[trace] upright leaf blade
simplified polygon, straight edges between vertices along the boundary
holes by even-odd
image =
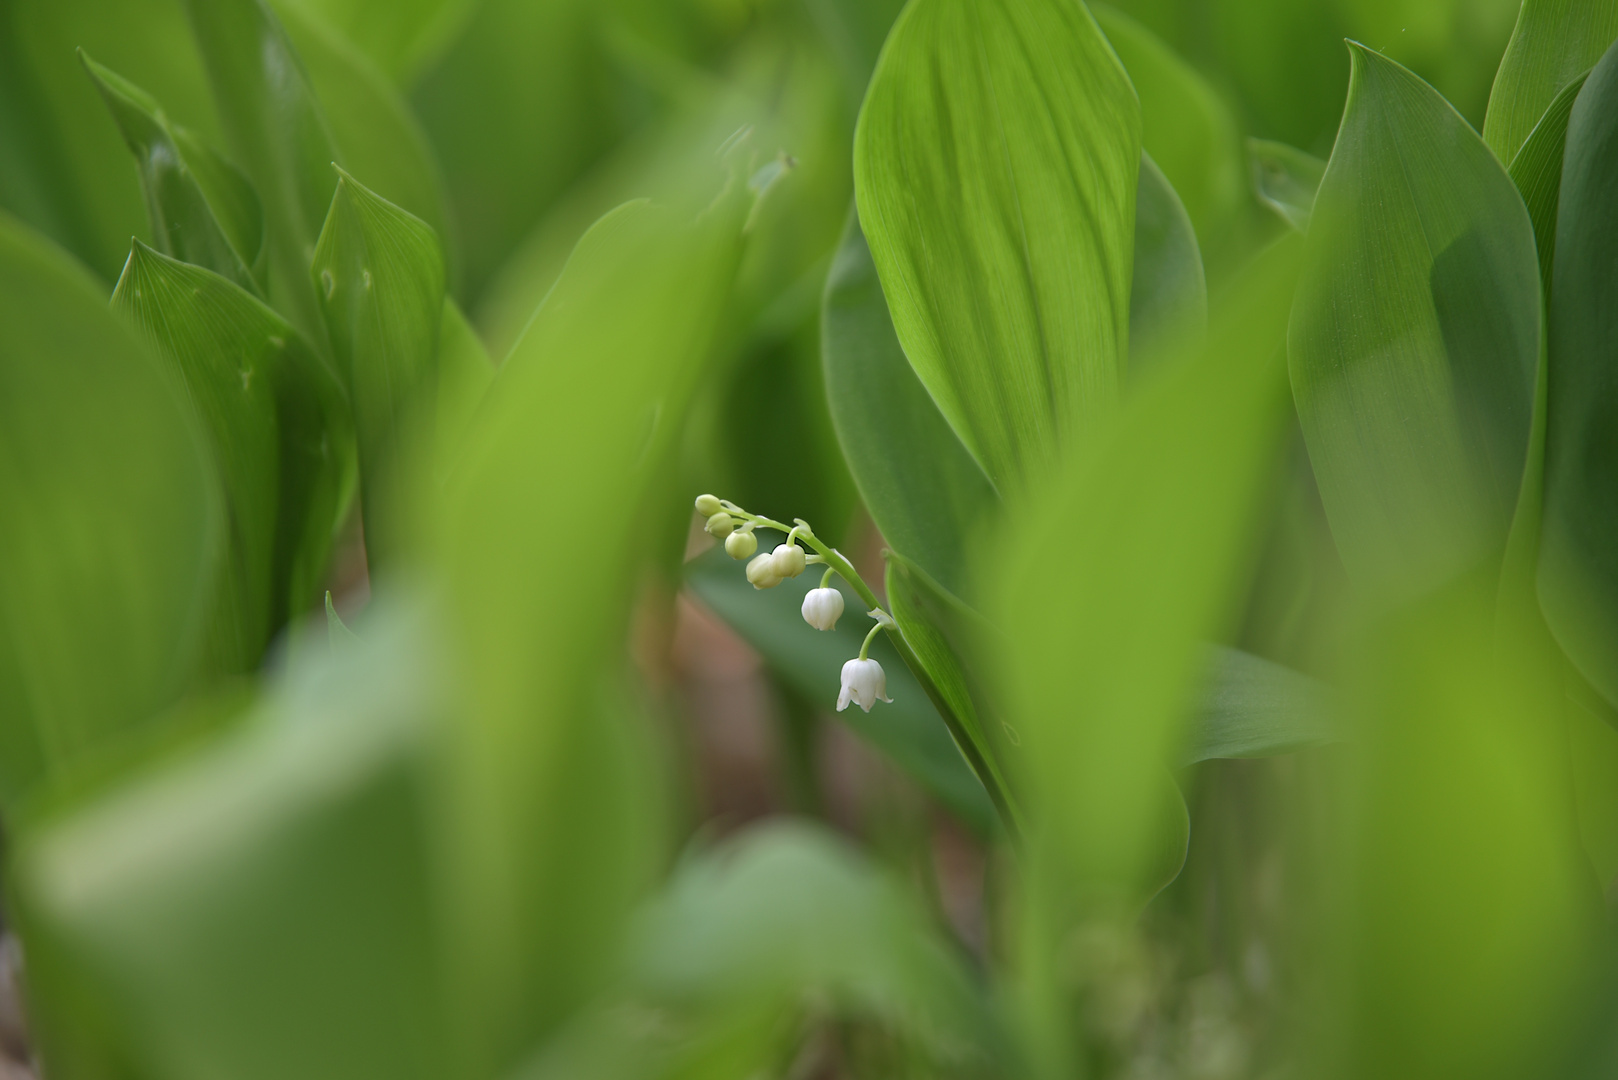
[[[1282,143],[1249,138],[1247,145],[1252,164],[1254,188],[1260,200],[1281,216],[1296,232],[1306,232],[1316,196],[1327,165],[1314,156]]]
[[[1579,75],[1559,92],[1510,164],[1510,174],[1528,209],[1538,248],[1542,285],[1548,291],[1553,280],[1555,243],[1560,190],[1568,125],[1574,104],[1588,76],[1588,72]]]
[[[1303,273],[1289,332],[1290,363],[1295,400],[1332,531],[1348,569],[1365,587],[1394,592],[1424,589],[1503,551],[1525,464],[1539,353],[1540,303],[1532,225],[1504,169],[1462,119],[1437,93],[1402,67],[1355,44],[1352,82],[1341,132],[1313,210]]]
[[[1143,153],[1136,210],[1135,252],[1130,303],[1130,358],[1132,378],[1151,365],[1157,359],[1186,350],[1207,327],[1207,286],[1201,253],[1192,223],[1173,186],[1148,154]]]
[[[916,0],[905,9],[888,38],[861,112],[856,136],[855,177],[860,216],[906,356],[955,432],[997,487],[1014,484],[1053,461],[1058,445],[1110,410],[1116,399],[1127,346],[1133,222],[1140,148],[1139,107],[1127,77],[1085,7],[1065,0]]]
[[[1524,0],[1518,21],[1495,78],[1483,131],[1484,139],[1502,163],[1510,165],[1555,97],[1571,82],[1594,65],[1618,35],[1618,3],[1613,0]]]
[[[1539,582],[1540,603],[1554,635],[1582,674],[1611,702],[1618,703],[1618,509],[1611,495],[1618,480],[1618,388],[1613,374],[1618,363],[1618,274],[1611,256],[1618,242],[1618,210],[1612,195],[1618,175],[1618,51],[1614,46],[1591,73],[1572,110],[1568,126],[1557,223],[1554,278],[1549,309],[1549,388],[1544,515]]]

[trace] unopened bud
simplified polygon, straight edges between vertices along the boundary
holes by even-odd
[[[695,501],[695,507],[698,514],[705,518],[711,518],[723,509],[721,502],[717,497],[711,494],[702,494]]]
[[[811,590],[807,593],[801,607],[801,613],[806,622],[817,630],[828,631],[835,629],[836,621],[844,613],[844,598],[837,588],[823,587]]]
[[[806,566],[806,557],[802,548],[795,544],[783,544],[776,547],[771,555],[775,574],[780,578],[794,578],[803,572]]]
[[[732,534],[735,528],[735,521],[728,513],[721,511],[710,516],[705,527],[707,532],[719,539],[723,540]]]
[[[759,555],[748,564],[746,574],[748,581],[757,589],[766,589],[779,585],[782,579],[780,575],[775,572],[773,555],[767,553]]]
[[[732,532],[725,540],[725,551],[732,559],[743,560],[750,558],[757,550],[758,542],[751,530]]]

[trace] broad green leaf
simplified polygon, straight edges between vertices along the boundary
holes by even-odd
[[[448,1067],[441,922],[434,901],[438,869],[426,820],[432,801],[428,766],[444,698],[433,648],[418,616],[368,624],[366,638],[336,656],[322,644],[304,651],[240,726],[191,752],[139,775],[94,803],[33,828],[15,859],[13,886],[29,957],[31,1018],[53,1077],[103,1076],[103,1056],[142,1076],[201,1077],[440,1077]]]
[[[755,590],[745,579],[744,566],[717,549],[686,565],[685,580],[694,595],[760,653],[778,675],[802,695],[830,710],[837,700],[842,664],[856,656],[872,622],[862,614],[860,600],[851,590],[834,581],[845,595],[845,612],[834,631],[820,632],[808,625],[800,615],[804,595],[820,581],[813,570],[769,590]],[[873,642],[871,653],[884,668],[891,705],[882,703],[868,715],[853,705],[836,718],[869,742],[981,834],[990,828],[994,812],[981,784],[971,772],[925,692],[883,634]]]
[[[998,489],[1017,486],[1052,463],[1063,445],[1113,409],[1127,352],[1129,290],[1140,143],[1140,109],[1126,76],[1086,8],[1069,0],[913,0],[889,35],[860,115],[855,144],[855,182],[860,217],[906,357],[955,432]]]
[[[1210,244],[1223,237],[1241,206],[1245,192],[1245,175],[1237,124],[1223,101],[1205,79],[1145,26],[1112,7],[1094,5],[1094,15],[1125,68],[1140,99],[1143,145],[1179,196],[1202,244]]]
[[[254,671],[273,635],[316,603],[342,506],[350,423],[340,387],[308,345],[287,322],[246,291],[212,271],[172,259],[136,242],[113,296],[113,306],[131,318],[175,374],[208,434],[226,508],[225,556],[220,567],[210,631],[210,658],[220,672]]]
[[[113,72],[96,63],[81,51],[81,59],[107,104],[137,163],[155,247],[165,255],[212,270],[251,291],[258,291],[251,269],[263,246],[264,222],[257,196],[244,176],[188,130],[172,125],[155,99]]]
[[[468,709],[445,756],[457,812],[453,891],[446,901],[456,920],[461,974],[454,1009],[483,1058],[472,1071],[483,1075],[508,1066],[594,986],[638,888],[657,858],[651,783],[636,770],[646,737],[625,728],[625,713],[600,708],[601,688],[622,679],[603,659],[616,653],[648,546],[643,521],[667,483],[667,469],[739,259],[748,199],[744,184],[737,183],[698,220],[695,209],[712,200],[712,184],[664,205],[629,204],[591,228],[490,387],[433,513],[434,552]]]
[[[1575,102],[1588,76],[1587,72],[1579,75],[1557,95],[1512,161],[1509,172],[1528,209],[1538,249],[1542,286],[1548,291],[1553,279],[1556,226],[1568,123]]]
[[[1515,187],[1487,147],[1437,93],[1405,69],[1358,45],[1352,46],[1354,76],[1339,138],[1316,200],[1289,338],[1292,383],[1300,420],[1334,537],[1351,576],[1376,593],[1421,591],[1502,553],[1525,466],[1539,352],[1541,307],[1532,226]]]
[[[1496,74],[1483,131],[1484,140],[1502,163],[1511,164],[1543,115],[1566,85],[1594,66],[1618,34],[1618,3],[1613,0],[1524,0],[1515,30]]]
[[[1618,346],[1618,275],[1611,256],[1618,241],[1618,210],[1612,196],[1618,172],[1618,50],[1613,47],[1589,76],[1568,120],[1557,223],[1554,276],[1549,309],[1549,390],[1544,519],[1539,578],[1540,600],[1552,632],[1581,674],[1611,702],[1618,703],[1618,510],[1611,496],[1618,479],[1618,445],[1614,439],[1618,402],[1611,375]]]
[[[470,0],[285,0],[283,8],[294,6],[330,25],[397,85],[406,86],[425,64],[431,62],[463,24],[474,5]]]
[[[1204,685],[1181,763],[1190,764],[1210,759],[1264,757],[1341,742],[1343,735],[1331,694],[1322,683],[1283,666],[1238,650],[1217,646],[1210,651]]]
[[[1306,232],[1317,194],[1326,169],[1326,163],[1311,155],[1282,143],[1249,138],[1247,143],[1252,169],[1254,188],[1261,202],[1270,207],[1298,232]]]
[[[436,372],[446,273],[437,237],[425,223],[382,198],[339,169],[340,179],[310,269],[333,351],[350,395],[358,448],[368,561],[373,573],[387,567],[396,554],[395,530],[401,528],[399,501],[418,439],[430,436],[437,389]]]
[[[822,346],[827,398],[838,439],[865,504],[886,541],[954,591],[964,591],[964,548],[972,533],[999,502],[993,488],[952,430],[906,360],[895,333],[883,292],[857,219],[851,216],[827,280],[822,313]]]
[[[447,461],[458,447],[495,377],[495,369],[481,340],[452,299],[446,297],[441,318],[437,357],[438,388],[436,417],[437,437],[441,459]]]
[[[1153,360],[1185,350],[1207,327],[1207,289],[1201,253],[1190,220],[1175,191],[1149,155],[1143,154],[1137,193],[1135,247],[1130,304],[1130,368],[1132,378],[1151,367]]]
[[[221,510],[202,439],[176,385],[164,378],[156,361],[106,305],[100,286],[53,245],[0,215],[0,485],[0,705],[0,805],[8,811],[31,785],[107,738],[141,723],[170,703],[193,673],[215,574]]]

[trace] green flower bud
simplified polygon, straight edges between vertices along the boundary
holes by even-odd
[[[764,589],[773,587],[780,584],[782,579],[774,570],[772,553],[765,553],[759,555],[748,564],[746,574],[748,581],[757,589]]]
[[[725,539],[725,551],[732,558],[738,560],[744,560],[749,558],[757,552],[758,542],[752,531],[735,531]]]
[[[778,545],[772,554],[774,573],[781,578],[795,578],[806,569],[806,554],[796,543]]]
[[[702,494],[695,501],[696,512],[705,518],[710,518],[719,513],[723,508],[719,499],[711,494]]]
[[[729,514],[722,511],[711,516],[708,520],[705,527],[707,532],[719,539],[723,540],[732,534],[735,528],[735,521]]]

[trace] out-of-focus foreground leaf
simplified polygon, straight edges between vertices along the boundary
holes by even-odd
[[[457,927],[458,985],[453,1006],[478,1071],[507,1066],[591,990],[655,858],[652,783],[638,771],[644,738],[626,731],[621,710],[603,707],[604,658],[616,654],[646,543],[637,524],[668,463],[736,267],[749,198],[735,180],[728,194],[691,223],[712,190],[666,206],[630,203],[592,227],[489,389],[434,513],[435,550],[455,637],[469,720],[457,727],[448,762],[457,813],[449,825],[458,862],[448,903]]]
[[[395,535],[406,512],[397,505],[410,463],[404,458],[417,441],[431,441],[437,388],[436,369],[445,284],[445,266],[437,237],[425,223],[382,198],[339,169],[340,179],[309,270],[330,340],[352,404],[359,459],[368,563],[373,573],[388,568],[399,547]]]
[[[1483,130],[1483,138],[1502,163],[1510,165],[1560,91],[1595,64],[1618,35],[1618,4],[1611,0],[1524,0],[1513,35],[1496,75]]]
[[[212,271],[172,259],[136,242],[113,297],[113,306],[132,318],[172,369],[207,432],[226,507],[225,556],[219,569],[208,646],[211,664],[218,672],[245,673],[255,669],[274,633],[315,604],[341,511],[351,435],[347,406],[338,383],[297,331],[255,297]]]
[[[684,580],[698,599],[754,647],[783,679],[801,694],[829,709],[836,699],[842,663],[856,656],[871,623],[861,615],[861,602],[851,589],[843,588],[846,610],[835,631],[821,632],[809,626],[800,615],[804,594],[819,583],[812,571],[769,590],[755,590],[746,580],[743,566],[717,549],[687,564]],[[894,701],[869,714],[852,706],[837,718],[877,748],[976,830],[987,833],[994,814],[982,786],[972,774],[925,693],[883,635],[872,643],[871,653],[882,665],[887,677],[887,693]]]
[[[860,218],[906,356],[951,426],[997,488],[1016,483],[1054,462],[1059,443],[1077,437],[1116,403],[1127,344],[1131,243],[1140,152],[1140,109],[1126,76],[1086,8],[1059,0],[918,0],[907,7],[890,34],[860,114],[855,147],[855,179]]]
[[[1549,405],[1546,454],[1545,505],[1539,584],[1541,604],[1554,635],[1584,677],[1611,702],[1618,702],[1618,506],[1612,497],[1618,474],[1618,284],[1612,253],[1618,249],[1618,208],[1612,196],[1618,180],[1618,49],[1610,49],[1583,86],[1568,123],[1549,314]]]
[[[0,804],[7,810],[34,782],[113,733],[141,723],[175,697],[191,676],[209,604],[220,531],[220,504],[200,435],[175,386],[105,304],[100,288],[61,252],[5,217],[0,217],[0,449],[0,638]]]
[[[1162,357],[1186,350],[1207,327],[1207,290],[1203,262],[1192,222],[1175,191],[1149,154],[1143,154],[1139,179],[1130,306],[1130,374],[1133,379]]]
[[[171,124],[154,98],[81,52],[81,58],[111,111],[137,163],[155,247],[165,255],[212,270],[250,291],[258,291],[251,269],[262,248],[264,239],[263,213],[256,194],[246,177],[186,129]]]
[[[413,618],[370,622],[365,637],[337,656],[315,638],[240,728],[196,751],[161,765],[76,813],[34,827],[16,858],[14,888],[29,959],[31,1017],[53,1075],[73,1080],[115,1074],[208,1078],[443,1076],[447,1059],[440,929],[428,815],[430,734],[443,706],[435,655],[418,612]]]
[[[1260,200],[1274,210],[1298,232],[1306,232],[1316,196],[1326,168],[1326,163],[1311,155],[1282,143],[1249,138],[1247,145],[1252,165],[1254,188]]]
[[[1294,397],[1332,532],[1350,574],[1375,593],[1399,594],[1432,586],[1503,552],[1526,461],[1540,345],[1541,307],[1532,227],[1521,200],[1499,161],[1445,101],[1410,72],[1362,46],[1352,45],[1354,76],[1339,138],[1314,207],[1288,345]]]
[[[1579,75],[1558,93],[1510,164],[1509,174],[1521,194],[1530,216],[1538,250],[1542,287],[1548,292],[1553,279],[1556,226],[1568,123],[1574,103],[1588,76],[1587,71]]]
[[[1221,646],[1210,649],[1204,681],[1181,762],[1190,764],[1211,759],[1265,757],[1336,743],[1344,738],[1336,704],[1326,685],[1286,667],[1242,651]]]

